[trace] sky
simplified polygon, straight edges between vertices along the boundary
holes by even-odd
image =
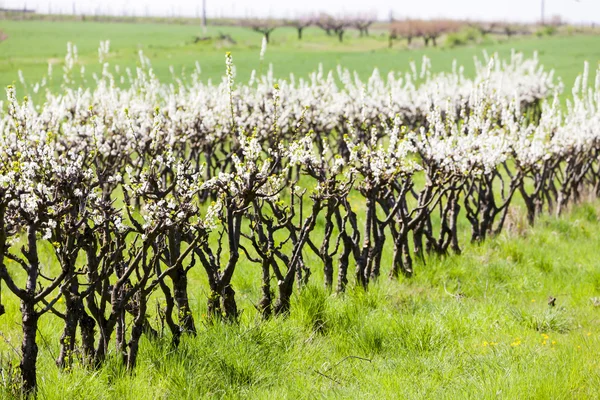
[[[206,0],[208,17],[284,17],[288,18],[313,12],[326,12],[333,15],[352,14],[363,12],[376,13],[380,19],[388,19],[391,11],[396,19],[409,18],[450,18],[480,20],[492,20],[532,22],[540,20],[542,0],[376,0],[301,0],[297,1],[283,0]],[[32,8],[43,13],[72,13],[74,8],[76,13],[125,15],[182,16],[195,16],[200,15],[202,0],[126,0],[76,0],[0,0],[0,7],[13,8]],[[574,23],[600,23],[600,0],[544,0],[546,19],[558,14],[566,21]]]

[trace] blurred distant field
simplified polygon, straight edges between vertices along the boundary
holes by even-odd
[[[100,71],[96,50],[101,40],[111,40],[111,64],[134,67],[138,61],[138,53],[141,49],[151,62],[160,79],[170,79],[169,66],[173,66],[175,73],[192,69],[196,60],[200,63],[205,78],[217,79],[224,73],[224,55],[226,51],[232,51],[239,80],[246,80],[253,69],[265,71],[266,65],[260,66],[261,34],[243,27],[209,26],[206,35],[200,26],[150,23],[120,23],[80,21],[21,21],[1,20],[0,28],[9,37],[0,44],[0,86],[18,83],[18,70],[22,71],[28,82],[36,82],[47,72],[49,62],[54,66],[54,80],[51,86],[60,86],[61,67],[69,40],[77,45],[81,63],[86,66],[86,72]],[[294,28],[278,28],[272,33],[264,63],[273,63],[275,75],[282,77],[292,73],[303,76],[316,69],[321,62],[327,70],[342,65],[366,77],[376,66],[383,74],[391,70],[406,71],[411,60],[418,61],[425,55],[431,58],[434,71],[448,70],[454,59],[465,66],[468,74],[473,68],[472,58],[484,50],[508,55],[512,48],[530,55],[537,50],[543,64],[548,68],[553,68],[569,88],[582,69],[584,61],[589,61],[594,67],[600,60],[600,36],[584,35],[543,37],[487,38],[480,44],[462,47],[448,48],[441,39],[439,48],[424,48],[408,49],[405,41],[396,41],[393,48],[388,48],[387,30],[373,28],[370,37],[362,38],[353,29],[347,32],[341,44],[335,36],[328,37],[320,28],[307,28],[300,42]],[[196,36],[217,37],[219,33],[230,35],[236,43],[218,40],[211,40],[194,43]]]

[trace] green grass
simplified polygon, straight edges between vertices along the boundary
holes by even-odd
[[[600,297],[600,224],[600,202],[578,206],[562,218],[543,217],[535,228],[528,228],[519,212],[510,213],[507,232],[481,245],[465,245],[463,255],[428,259],[427,265],[415,265],[416,276],[410,280],[390,281],[384,278],[365,291],[351,287],[346,295],[330,295],[321,288],[322,272],[315,256],[305,255],[313,271],[312,284],[294,296],[291,317],[262,321],[254,307],[259,298],[260,271],[258,266],[243,262],[233,279],[242,316],[239,324],[210,324],[205,320],[207,285],[200,267],[190,270],[190,296],[199,330],[197,338],[185,337],[178,349],[171,349],[168,336],[153,342],[143,337],[138,367],[132,376],[122,369],[114,351],[104,367],[96,371],[77,366],[70,372],[60,372],[54,364],[62,322],[51,315],[43,316],[38,337],[40,399],[126,399],[153,398],[194,399],[205,397],[244,398],[485,398],[596,398],[600,389],[600,308],[594,307],[591,298]],[[206,78],[219,78],[224,70],[224,52],[231,49],[240,80],[247,79],[251,70],[259,67],[260,35],[242,28],[212,28],[208,33],[227,32],[239,43],[231,47],[215,43],[193,44],[194,36],[201,35],[200,28],[189,25],[0,21],[0,26],[10,37],[0,45],[0,85],[15,82],[19,68],[31,83],[45,74],[48,60],[55,60],[56,88],[67,40],[75,42],[87,71],[98,71],[97,50],[99,40],[112,40],[111,64],[136,66],[138,49],[144,50],[161,78],[169,79],[168,67],[191,69],[198,59]],[[529,54],[538,49],[542,62],[571,85],[586,59],[595,65],[600,59],[600,38],[591,36],[520,38],[513,41],[449,49],[406,49],[401,45],[387,50],[387,39],[378,32],[364,40],[351,35],[343,45],[315,29],[305,31],[305,40],[298,42],[292,29],[275,30],[265,61],[274,64],[276,75],[305,75],[322,63],[328,69],[340,64],[367,76],[375,66],[383,71],[407,69],[409,60],[430,56],[435,70],[448,70],[453,58],[470,67],[472,57],[486,49],[507,55],[513,47]],[[20,340],[19,303],[4,290],[2,294],[8,313],[0,317],[0,365],[16,364]],[[5,386],[7,369],[0,376],[0,399],[10,396]],[[461,244],[467,243],[469,228],[461,219]],[[51,267],[50,246],[45,246],[45,267]],[[549,295],[559,298],[554,309],[546,304]],[[383,266],[389,265],[390,253],[386,252]],[[315,234],[324,229],[320,221]]]
[[[206,283],[199,268],[192,270],[190,286],[195,315],[200,327],[197,338],[186,337],[178,349],[170,348],[168,336],[153,342],[143,337],[138,367],[133,375],[123,371],[114,352],[105,366],[95,372],[78,365],[70,372],[60,372],[54,364],[62,324],[53,315],[42,318],[39,340],[40,398],[131,399],[144,398],[193,399],[207,397],[238,398],[515,398],[594,398],[600,389],[600,330],[598,322],[600,310],[590,299],[600,296],[599,248],[600,244],[600,203],[580,205],[560,219],[543,217],[535,228],[510,230],[482,245],[467,245],[463,255],[429,259],[427,265],[417,265],[415,278],[393,282],[383,278],[366,291],[353,287],[345,295],[330,295],[316,283],[322,282],[318,265],[313,263],[314,283],[294,296],[291,317],[261,321],[253,305],[259,299],[259,267],[243,263],[233,281],[243,311],[240,324],[208,324],[205,319]],[[4,293],[8,313],[0,318],[2,361],[17,359],[11,346],[18,348],[20,339],[18,302]],[[546,304],[549,295],[557,297],[556,308]]]
[[[18,82],[17,71],[21,69],[28,82],[36,82],[46,73],[48,61],[55,63],[53,87],[58,87],[62,73],[61,66],[66,50],[66,43],[70,41],[78,46],[81,61],[86,67],[87,72],[100,72],[97,60],[97,48],[101,40],[110,39],[112,52],[109,62],[114,65],[135,67],[140,49],[149,57],[158,76],[167,81],[170,77],[169,66],[173,66],[176,73],[193,69],[195,60],[201,64],[205,78],[219,79],[224,73],[224,53],[232,50],[239,80],[247,80],[253,69],[265,71],[266,65],[261,66],[259,58],[261,35],[243,27],[209,27],[207,35],[214,36],[221,32],[229,34],[238,42],[234,45],[216,41],[194,44],[194,37],[203,35],[200,26],[188,25],[137,23],[20,21],[1,20],[0,27],[10,37],[0,44],[0,86]],[[290,27],[274,30],[264,63],[273,63],[276,76],[284,77],[291,73],[303,76],[316,69],[321,62],[327,70],[335,68],[338,64],[357,71],[363,76],[369,75],[376,66],[384,74],[391,70],[406,71],[411,60],[420,61],[424,55],[431,57],[434,71],[448,71],[454,58],[467,67],[467,73],[472,72],[472,57],[481,55],[483,50],[508,56],[512,48],[530,55],[537,50],[544,65],[548,68],[553,68],[569,88],[586,60],[595,65],[600,61],[600,36],[523,37],[510,40],[500,39],[488,39],[483,44],[453,48],[445,47],[407,50],[404,42],[396,43],[393,49],[388,49],[387,34],[385,30],[374,30],[369,38],[359,38],[356,32],[348,31],[344,43],[339,43],[335,37],[328,37],[318,28],[306,29],[302,42],[297,39],[295,30]]]

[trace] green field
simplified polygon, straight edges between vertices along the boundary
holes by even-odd
[[[138,366],[133,374],[126,372],[115,353],[99,371],[78,365],[63,373],[55,366],[62,321],[50,315],[43,317],[38,338],[40,353],[38,365],[40,399],[147,399],[249,398],[329,398],[534,399],[595,399],[600,389],[600,324],[600,275],[598,249],[600,245],[600,202],[576,207],[562,218],[545,217],[532,230],[518,213],[512,214],[506,232],[482,245],[466,246],[462,255],[428,259],[427,265],[416,265],[416,277],[393,282],[383,277],[366,292],[358,287],[340,296],[328,295],[322,287],[309,286],[294,296],[291,317],[263,321],[253,306],[259,297],[259,268],[251,264],[241,264],[233,284],[243,313],[239,324],[212,324],[206,321],[207,286],[198,267],[190,272],[190,294],[196,319],[200,324],[197,338],[185,337],[177,349],[170,348],[168,336],[153,341],[143,337]],[[4,297],[8,313],[0,318],[1,362],[5,368],[11,360],[17,372],[20,337],[20,316],[16,299]],[[4,370],[0,398],[10,397],[5,385],[9,372]],[[549,295],[557,298],[555,308],[546,304]]]
[[[584,399],[599,398],[600,386],[600,205],[598,201],[575,206],[559,218],[544,216],[534,228],[528,227],[523,208],[515,205],[503,234],[480,245],[466,245],[461,256],[428,257],[426,265],[416,264],[414,278],[392,281],[382,277],[366,291],[353,285],[344,295],[331,295],[319,286],[310,286],[294,294],[291,316],[263,321],[254,306],[260,295],[260,269],[252,263],[241,264],[233,281],[242,315],[239,324],[214,324],[206,320],[207,285],[199,266],[190,271],[191,302],[199,328],[198,337],[184,337],[178,349],[170,348],[168,335],[153,341],[143,336],[138,366],[133,374],[124,370],[116,353],[97,371],[77,364],[71,371],[60,371],[55,364],[63,321],[48,314],[42,318],[38,341],[40,351],[38,365],[39,399],[118,399],[279,398],[450,399]],[[211,27],[208,34],[230,33],[238,44],[192,43],[195,36],[202,35],[200,28],[189,25],[0,21],[0,27],[10,38],[0,44],[0,85],[15,83],[19,69],[31,83],[44,76],[49,60],[54,64],[54,88],[60,85],[60,66],[69,40],[78,45],[80,59],[88,72],[99,71],[97,48],[100,40],[111,39],[111,64],[134,67],[140,49],[150,58],[159,77],[168,79],[170,64],[178,71],[191,68],[199,60],[206,78],[218,79],[224,71],[224,51],[232,51],[240,80],[246,79],[252,69],[266,69],[259,61],[260,35],[244,28]],[[472,58],[485,50],[508,54],[512,48],[530,54],[537,49],[544,65],[555,70],[569,88],[587,60],[595,67],[600,60],[600,36],[531,37],[458,48],[408,49],[401,42],[388,50],[386,33],[374,31],[371,38],[358,38],[352,31],[342,45],[317,29],[308,30],[300,43],[293,28],[275,30],[265,58],[278,75],[306,75],[321,63],[328,69],[340,64],[367,76],[376,66],[383,72],[408,69],[408,61],[430,56],[435,70],[448,70],[453,58],[470,67]],[[19,302],[3,290],[2,297],[8,313],[0,317],[0,399],[11,397],[11,370],[18,373],[18,355],[21,337]],[[468,227],[464,224],[460,243],[468,243]],[[46,263],[50,262],[52,250],[46,242]],[[548,306],[548,296],[557,297],[555,307]],[[319,283],[322,273],[317,265],[313,270]],[[316,257],[307,255],[307,261],[317,263]]]
[[[261,35],[246,28],[236,27],[209,27],[206,36],[216,36],[220,32],[231,35],[237,44],[215,41],[194,43],[195,36],[204,36],[201,27],[190,25],[80,22],[18,21],[2,20],[0,27],[8,36],[7,40],[0,43],[0,85],[4,86],[18,81],[17,71],[22,70],[27,82],[35,82],[45,75],[49,61],[54,65],[55,88],[60,84],[62,62],[66,51],[66,43],[70,41],[77,45],[81,62],[88,72],[100,71],[97,58],[97,51],[100,40],[111,40],[111,64],[132,67],[137,63],[139,49],[149,58],[159,78],[166,79],[170,77],[169,66],[173,66],[176,73],[194,68],[195,61],[200,62],[205,78],[219,79],[224,73],[224,55],[227,50],[232,52],[240,80],[246,80],[253,69],[266,71],[266,66],[260,64]],[[467,73],[472,70],[472,57],[481,55],[484,49],[507,56],[513,48],[530,55],[537,50],[543,64],[548,68],[553,68],[569,88],[586,60],[595,66],[600,60],[600,36],[525,37],[512,39],[490,38],[477,45],[454,48],[445,47],[407,50],[405,42],[397,42],[392,49],[388,48],[387,31],[374,29],[369,38],[360,38],[355,31],[348,31],[342,44],[334,37],[328,37],[318,28],[306,29],[302,42],[297,39],[295,29],[281,27],[273,32],[264,63],[273,63],[276,76],[284,77],[291,73],[303,76],[316,69],[320,63],[328,70],[341,65],[367,76],[377,67],[383,74],[391,70],[406,71],[411,60],[419,61],[425,55],[431,58],[434,71],[449,70],[454,59],[465,66]]]

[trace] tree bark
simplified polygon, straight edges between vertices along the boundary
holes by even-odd
[[[22,323],[23,336],[21,349],[22,353],[22,358],[20,364],[24,392],[29,395],[35,393],[37,386],[37,372],[36,367],[38,348],[36,338],[39,316],[35,310],[35,294],[39,272],[39,262],[37,248],[36,226],[30,225],[27,232],[28,245],[27,249],[24,253],[29,263],[29,268],[26,285],[26,294],[22,299],[21,303]]]
[[[196,333],[196,329],[194,320],[190,306],[187,288],[187,277],[183,267],[174,270],[173,289],[173,294],[178,307],[179,322],[183,331],[195,335]]]
[[[22,301],[21,305],[23,338],[21,347],[22,357],[20,364],[21,374],[23,382],[23,389],[26,395],[35,393],[37,386],[37,372],[36,367],[38,348],[36,341],[36,336],[39,317],[35,311],[33,301]]]
[[[177,305],[179,321],[182,331],[196,335],[196,330],[194,320],[189,302],[187,278],[187,275],[183,265],[179,265],[169,276],[173,285],[173,296]],[[172,266],[177,263],[181,255],[181,234],[172,230],[168,234],[170,264]]]
[[[91,317],[84,311],[80,316],[79,323],[81,334],[81,341],[84,360],[88,363],[92,361],[95,355],[94,349],[95,337],[95,320]]]
[[[73,354],[75,346],[76,334],[79,318],[79,306],[77,300],[72,298],[70,294],[65,294],[66,301],[65,324],[63,332],[60,339],[60,348],[59,355],[56,361],[57,366],[62,369],[71,367],[73,360]]]
[[[269,260],[263,260],[262,267],[262,297],[258,304],[258,308],[264,319],[270,318],[272,310],[272,303],[270,283],[270,275]]]
[[[127,361],[127,368],[130,372],[135,368],[139,349],[139,342],[142,334],[144,330],[144,323],[146,319],[147,302],[145,293],[140,293],[140,298],[139,302],[138,313],[134,321],[133,327],[131,333],[131,338],[128,344],[129,350]]]

